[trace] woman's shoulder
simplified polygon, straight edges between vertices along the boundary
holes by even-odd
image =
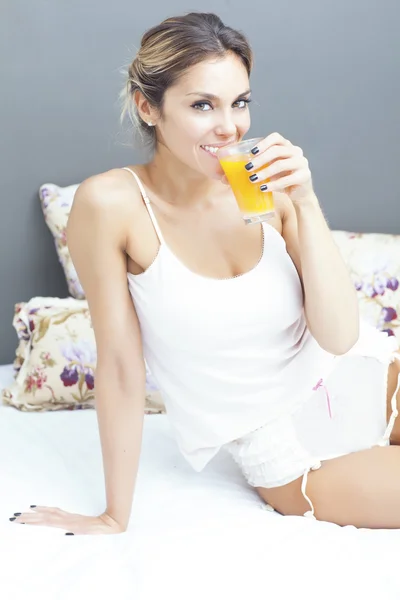
[[[90,176],[81,183],[76,192],[74,202],[89,204],[95,210],[103,212],[104,211],[126,208],[132,210],[136,204],[140,205],[141,195],[137,185],[133,179],[133,175],[126,170],[121,168],[114,168],[107,171]]]
[[[132,190],[138,189],[134,182],[132,174],[121,168],[116,168],[90,176],[81,183],[76,192],[77,196],[85,196],[91,202],[97,205],[106,206],[110,204],[115,206],[115,201],[124,202],[127,195],[132,196]],[[137,196],[140,197],[139,190]]]

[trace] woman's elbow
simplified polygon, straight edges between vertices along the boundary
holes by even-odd
[[[328,340],[324,343],[320,343],[321,347],[328,352],[334,355],[340,356],[345,354],[349,352],[354,346],[357,342],[360,334],[359,326],[358,324],[350,330],[348,329],[333,339]]]

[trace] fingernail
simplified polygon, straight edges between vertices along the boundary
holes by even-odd
[[[38,506],[36,505],[30,505],[30,508],[35,508]]]
[[[13,517],[8,519],[11,521],[15,521],[16,519],[16,517]]]
[[[64,534],[66,535],[74,535],[74,533],[70,532],[66,533]]]
[[[21,515],[23,513],[18,512],[13,514],[15,515],[14,516],[16,517]]]
[[[254,182],[258,180],[258,175],[256,174],[254,174],[249,177],[249,178],[251,182]]]
[[[254,147],[251,151],[252,154],[255,155],[259,153],[259,149],[256,145],[256,147]]]
[[[265,184],[264,184],[260,186],[260,190],[262,191],[266,191],[268,188],[269,187]]]
[[[250,162],[245,165],[245,169],[249,171],[250,170],[252,169],[254,165],[252,164],[254,163]]]

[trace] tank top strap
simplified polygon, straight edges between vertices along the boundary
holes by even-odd
[[[155,230],[160,242],[160,244],[164,244],[164,239],[159,226],[153,210],[151,206],[150,201],[147,195],[143,185],[141,181],[135,172],[128,167],[122,167],[122,169],[130,172],[133,176],[137,183],[144,201],[145,205],[147,209]]]

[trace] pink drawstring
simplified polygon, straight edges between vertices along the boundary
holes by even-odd
[[[315,391],[318,390],[320,387],[324,389],[326,394],[328,409],[329,416],[332,420],[332,416],[330,398],[329,393],[327,388],[323,381],[323,379],[320,379],[314,387],[312,388],[314,392]]]

